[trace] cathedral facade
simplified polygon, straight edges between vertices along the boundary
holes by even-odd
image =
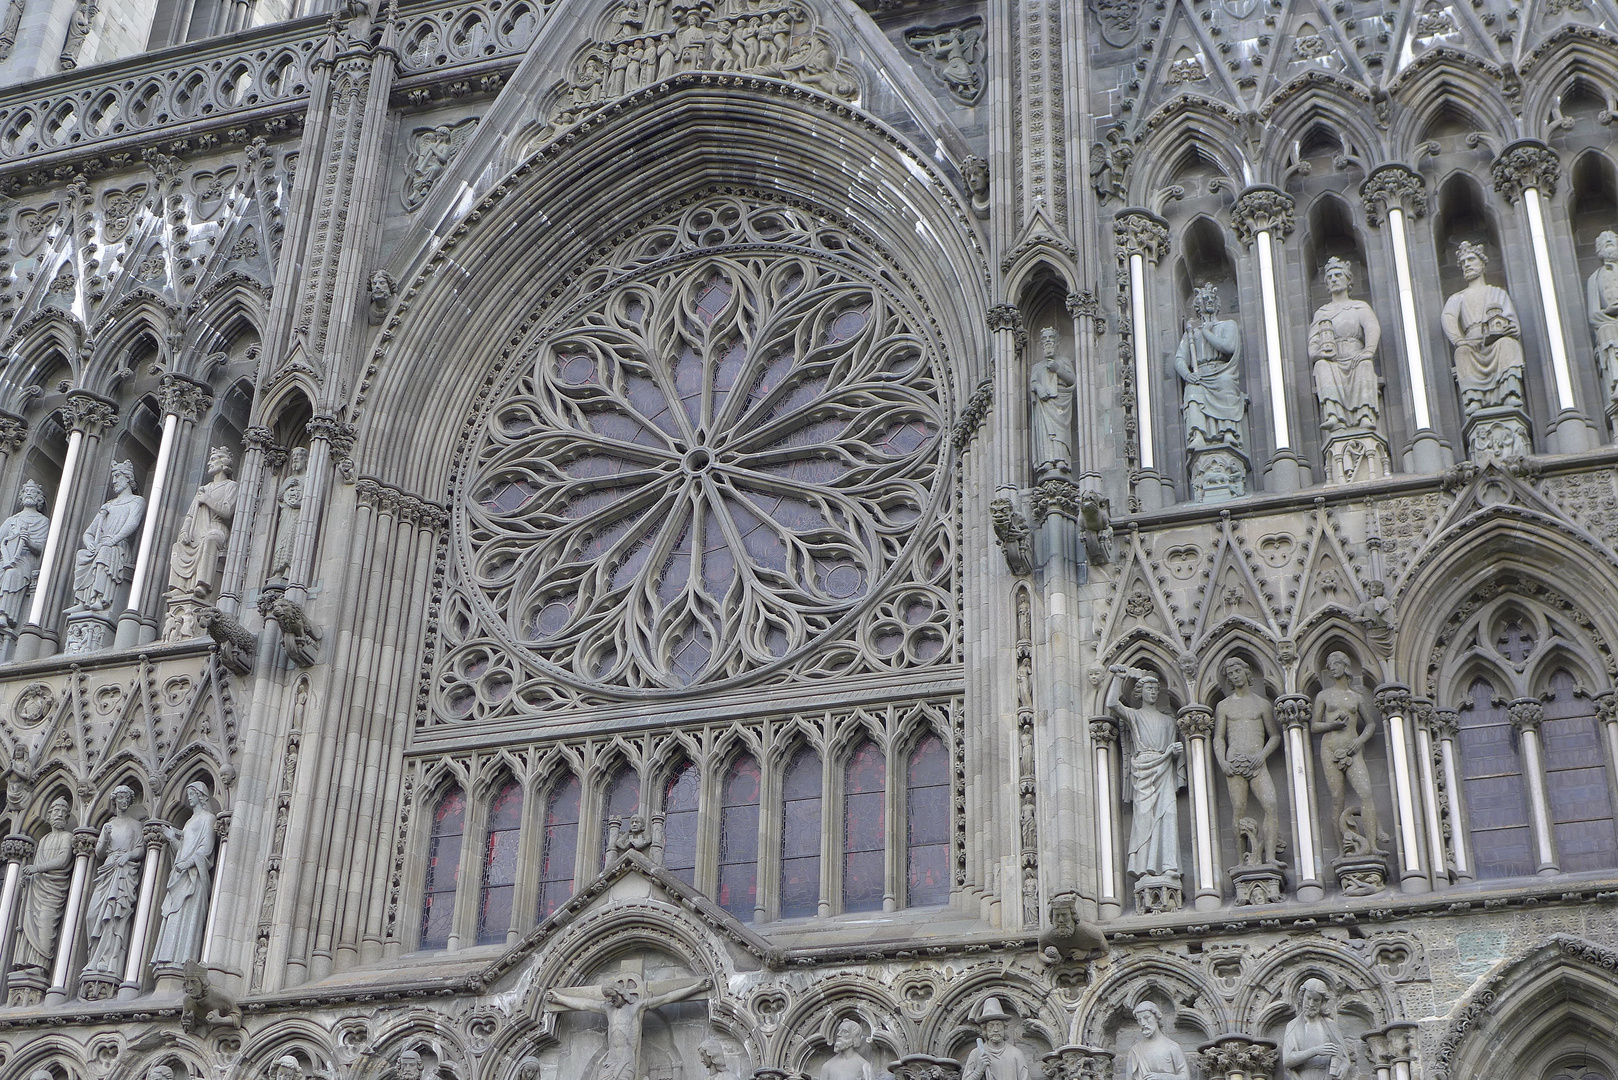
[[[0,64],[0,1080],[1141,1080],[1615,1080],[1618,1056],[1618,3],[1592,0],[6,0]]]

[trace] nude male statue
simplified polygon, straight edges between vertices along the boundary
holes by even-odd
[[[1239,657],[1229,657],[1220,668],[1231,692],[1216,706],[1213,745],[1217,763],[1225,775],[1238,830],[1252,842],[1253,822],[1246,816],[1249,792],[1257,798],[1263,813],[1261,841],[1251,853],[1264,863],[1276,863],[1279,844],[1276,791],[1265,762],[1281,743],[1271,701],[1251,689],[1251,668]]]
[[[1346,653],[1335,651],[1327,656],[1325,667],[1332,683],[1315,697],[1311,731],[1321,736],[1320,751],[1332,803],[1332,817],[1341,830],[1344,810],[1345,780],[1359,798],[1364,837],[1373,847],[1378,843],[1379,833],[1377,814],[1369,773],[1362,750],[1375,731],[1375,720],[1366,707],[1363,696],[1350,686],[1350,664]],[[1344,837],[1345,854],[1349,839]]]
[[[630,979],[620,978],[601,987],[602,1000],[564,990],[549,990],[547,1000],[566,1009],[599,1013],[607,1019],[606,1048],[592,1080],[635,1080],[639,1075],[639,1053],[642,1034],[642,1017],[647,1010],[700,995],[710,987],[710,980],[703,978],[659,995],[643,996],[637,983]]]

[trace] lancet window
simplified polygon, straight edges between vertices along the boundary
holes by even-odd
[[[1460,710],[1459,739],[1462,780],[1478,877],[1486,879],[1531,874],[1535,870],[1530,827],[1528,797],[1520,758],[1505,701],[1489,680],[1480,677],[1468,687],[1468,699]]]
[[[523,793],[520,784],[513,780],[504,784],[497,792],[489,810],[482,864],[482,889],[478,913],[477,944],[503,943],[511,926],[517,878],[520,834],[522,819]]]
[[[820,756],[808,748],[802,748],[793,756],[785,771],[783,785],[783,807],[780,858],[779,914],[783,919],[817,915],[820,906],[823,799],[822,794],[822,768]]]
[[[569,774],[554,785],[547,799],[541,843],[539,878],[538,918],[544,920],[573,895],[578,848],[581,796],[581,787],[577,777]]]
[[[920,740],[909,755],[905,805],[906,827],[907,900],[910,907],[947,903],[949,889],[949,834],[950,812],[949,761],[941,740],[930,734]]]
[[[756,909],[759,848],[760,770],[754,758],[744,753],[731,764],[724,780],[719,838],[717,903],[742,921],[752,921]]]
[[[697,860],[699,791],[700,786],[699,773],[694,763],[686,762],[681,764],[669,778],[665,786],[663,804],[665,841],[664,854],[664,867],[689,884],[694,884]]]
[[[444,948],[453,933],[455,902],[466,815],[466,799],[461,788],[455,785],[444,792],[434,805],[426,861],[426,880],[422,905],[420,943],[423,948]]]
[[[882,910],[885,889],[885,814],[886,764],[883,754],[874,743],[867,741],[856,747],[846,763],[843,808],[844,834],[842,868],[842,892],[843,910],[849,912]]]

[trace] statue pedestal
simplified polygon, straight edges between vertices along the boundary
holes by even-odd
[[[1182,880],[1179,874],[1154,875],[1142,874],[1135,880],[1134,889],[1137,913],[1165,913],[1179,910],[1183,904]]]
[[[1355,431],[1336,434],[1326,442],[1324,453],[1328,484],[1341,484],[1384,478],[1392,471],[1386,442],[1375,432]]]
[[[1551,453],[1570,454],[1581,453],[1597,448],[1600,444],[1600,437],[1584,416],[1575,409],[1565,409],[1557,416],[1547,433],[1547,443]]]
[[[1272,862],[1237,866],[1230,869],[1229,874],[1235,895],[1234,906],[1244,906],[1280,903],[1284,885],[1284,869],[1281,864]]]
[[[1481,409],[1467,418],[1465,429],[1465,438],[1470,459],[1481,466],[1492,461],[1503,462],[1533,454],[1531,429],[1527,416],[1520,409],[1507,407]]]
[[[104,650],[110,646],[114,637],[115,623],[107,614],[95,612],[78,612],[67,616],[66,644],[63,651],[65,655],[80,655]]]
[[[50,983],[48,975],[39,969],[27,968],[14,969],[7,980],[8,1002],[9,1007],[31,1007],[43,1003]]]
[[[1360,855],[1347,855],[1333,860],[1332,866],[1338,880],[1341,892],[1346,896],[1368,896],[1384,891],[1386,887],[1387,865],[1385,856],[1380,853],[1372,852]]]
[[[1250,464],[1244,454],[1228,446],[1191,451],[1190,476],[1191,501],[1195,503],[1214,502],[1243,497],[1248,494],[1247,479]]]
[[[152,964],[152,971],[156,978],[154,993],[159,995],[172,994],[180,994],[183,990],[184,964]]]
[[[172,599],[168,601],[162,635],[163,642],[173,642],[208,636],[207,631],[202,625],[201,616],[203,608],[207,606],[201,602],[189,599]],[[120,641],[122,636],[122,626],[120,626]]]
[[[110,1000],[115,996],[122,981],[120,977],[105,973],[87,973],[80,976],[79,995],[83,1001],[97,1001]]]
[[[1424,428],[1416,432],[1403,455],[1403,470],[1408,473],[1432,473],[1445,471],[1454,465],[1454,449],[1431,428]]]

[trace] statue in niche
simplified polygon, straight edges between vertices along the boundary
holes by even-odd
[[[546,993],[547,1004],[562,1009],[597,1013],[605,1017],[607,1026],[606,1046],[591,1080],[637,1080],[641,1077],[640,1056],[644,1013],[651,1009],[706,994],[711,982],[707,978],[672,980],[659,986],[646,987],[650,995],[644,994],[639,977],[626,973],[601,986],[553,989]]]
[[[998,996],[989,996],[980,1004],[977,1019],[981,1034],[963,1069],[962,1080],[1029,1080],[1029,1069],[1027,1059],[1023,1052],[1008,1040],[1010,1023],[1013,1017],[1006,1012]]]
[[[1046,326],[1040,333],[1042,358],[1032,366],[1029,383],[1031,404],[1030,440],[1036,480],[1071,473],[1074,399],[1076,372],[1072,359],[1058,356],[1056,330]]]
[[[70,887],[73,867],[72,833],[68,826],[71,808],[67,798],[58,796],[46,811],[50,830],[38,843],[33,861],[21,868],[24,891],[13,963],[15,968],[48,974],[53,964],[58,935]]]
[[[0,524],[0,628],[15,629],[21,626],[26,593],[36,584],[43,550],[49,531],[49,518],[41,512],[45,502],[45,495],[41,486],[32,479],[23,484],[19,497],[21,509]]]
[[[288,474],[281,484],[277,499],[276,542],[272,553],[269,577],[271,581],[285,581],[291,565],[293,549],[301,516],[308,451],[306,447],[295,447],[290,451]]]
[[[184,791],[192,813],[181,831],[164,824],[162,833],[174,850],[173,864],[163,894],[160,926],[153,949],[152,964],[179,965],[196,958],[206,921],[211,893],[211,862],[215,847],[217,806],[203,782],[191,781]]]
[[[637,852],[655,864],[662,864],[664,815],[660,813],[652,815],[649,822],[645,816],[639,814],[631,815],[627,820],[615,816],[609,820],[607,854],[610,861],[630,851]]]
[[[1221,672],[1230,690],[1216,707],[1213,746],[1217,764],[1225,776],[1239,837],[1242,866],[1275,864],[1280,846],[1276,791],[1266,761],[1281,743],[1271,700],[1253,690],[1251,669],[1243,658],[1232,656],[1221,665]],[[1247,816],[1249,794],[1258,799],[1263,815],[1262,826]]]
[[[1587,313],[1595,338],[1595,349],[1609,402],[1618,402],[1618,234],[1608,229],[1596,238],[1595,250],[1602,263],[1591,275],[1587,284]]]
[[[212,600],[215,596],[235,509],[238,481],[229,478],[234,456],[225,447],[215,447],[210,450],[207,463],[209,481],[197,489],[172,548],[168,598],[170,606],[164,634],[165,640],[179,640],[200,634],[196,604]]]
[[[1317,396],[1321,407],[1321,429],[1329,436],[1342,432],[1375,432],[1380,414],[1378,379],[1373,360],[1379,346],[1381,331],[1379,320],[1370,305],[1347,295],[1352,283],[1352,269],[1347,261],[1334,256],[1326,261],[1324,275],[1332,299],[1315,312],[1310,326],[1309,347]]]
[[[735,1074],[728,1068],[724,1046],[714,1038],[704,1039],[698,1048],[698,1056],[707,1080],[737,1080]]]
[[[130,813],[136,795],[127,785],[119,785],[111,792],[115,815],[101,828],[95,852],[102,859],[95,875],[87,916],[88,957],[81,974],[81,983],[94,976],[81,992],[88,998],[91,993],[108,996],[122,978],[124,961],[130,935],[130,925],[139,892],[143,860],[142,821]]]
[[[1161,685],[1157,675],[1113,664],[1106,696],[1106,710],[1119,719],[1127,767],[1123,772],[1121,797],[1134,805],[1128,847],[1127,869],[1137,877],[1135,888],[1137,903],[1144,911],[1176,911],[1182,899],[1177,806],[1177,791],[1186,781],[1184,750],[1174,718],[1156,707]],[[1139,703],[1135,708],[1121,703],[1125,679],[1135,679]]]
[[[1522,409],[1524,360],[1519,320],[1511,299],[1504,289],[1488,284],[1483,278],[1488,256],[1482,246],[1463,241],[1457,249],[1457,262],[1466,279],[1467,286],[1447,299],[1442,314],[1443,329],[1454,350],[1454,373],[1460,388],[1463,408],[1468,416],[1489,408]]]
[[[1233,320],[1219,320],[1220,299],[1216,285],[1209,283],[1196,289],[1193,299],[1193,316],[1189,319],[1174,358],[1174,367],[1183,382],[1183,416],[1188,448],[1193,452],[1221,446],[1239,450],[1243,447],[1242,425],[1248,400],[1238,379],[1241,347],[1239,325]]]
[[[1393,603],[1385,596],[1386,583],[1380,579],[1373,579],[1366,583],[1367,596],[1354,618],[1356,623],[1362,627],[1372,648],[1384,659],[1391,657],[1395,627],[1392,618]]]
[[[277,1060],[271,1071],[270,1080],[305,1080],[305,1074],[302,1065],[296,1057],[290,1054],[283,1056]]]
[[[113,606],[115,589],[128,580],[132,572],[130,547],[144,520],[146,500],[135,492],[134,468],[131,461],[126,460],[112,465],[111,480],[114,496],[101,506],[83,535],[82,546],[75,559],[74,592],[76,603],[67,610],[69,614],[83,612],[105,612]]]
[[[1320,752],[1332,804],[1332,816],[1343,835],[1343,855],[1362,855],[1364,850],[1352,851],[1351,835],[1357,835],[1361,841],[1382,842],[1369,772],[1364,759],[1363,749],[1375,731],[1375,722],[1361,694],[1351,686],[1350,660],[1344,652],[1334,650],[1326,659],[1325,668],[1331,683],[1320,691],[1314,702],[1311,731],[1320,736]],[[1345,787],[1351,788],[1359,800],[1359,807],[1345,809]],[[1345,814],[1350,812],[1358,819],[1345,826]]]
[[[1133,1014],[1141,1030],[1141,1035],[1131,1047],[1126,1058],[1123,1080],[1190,1080],[1189,1064],[1183,1051],[1164,1031],[1164,1018],[1158,1006],[1150,1000],[1144,1000],[1135,1006]]]
[[[1349,1080],[1357,1071],[1353,1048],[1343,1035],[1335,1018],[1324,1010],[1329,992],[1325,983],[1317,978],[1310,978],[1301,986],[1298,1013],[1286,1026],[1281,1051],[1282,1062],[1293,1080]]]
[[[846,1018],[839,1022],[834,1032],[833,1055],[821,1067],[819,1080],[874,1080],[874,1069],[859,1048],[866,1042],[863,1026],[854,1018]]]

